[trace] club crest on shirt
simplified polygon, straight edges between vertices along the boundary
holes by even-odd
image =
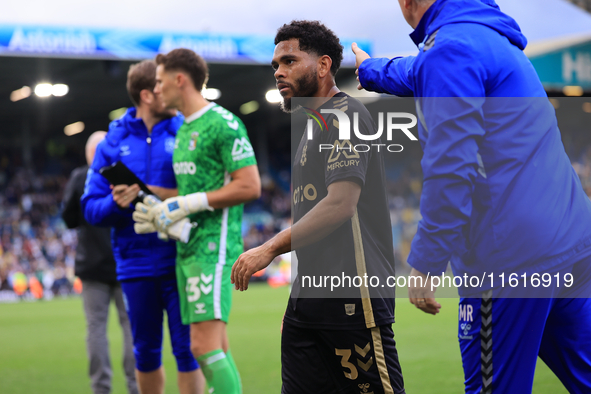
[[[165,139],[165,152],[171,154],[173,153],[174,149],[175,139],[172,137]]]
[[[188,149],[191,151],[195,150],[198,136],[199,136],[199,133],[197,132],[193,132],[191,135],[191,140],[190,138]]]
[[[353,316],[355,313],[355,304],[345,304],[345,309],[346,315],[351,316]]]

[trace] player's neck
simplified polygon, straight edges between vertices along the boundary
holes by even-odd
[[[185,94],[183,98],[183,104],[178,108],[185,118],[197,112],[209,104],[209,102],[202,96],[200,92],[194,91],[190,91]]]
[[[310,105],[313,108],[318,108],[335,95],[340,92],[337,86],[333,83],[334,84],[329,84],[320,87],[318,91],[311,97],[314,97]]]
[[[141,105],[138,107],[136,107],[136,118],[141,118],[143,121],[149,134],[151,134],[153,127],[163,119],[163,117],[155,116],[147,106]]]

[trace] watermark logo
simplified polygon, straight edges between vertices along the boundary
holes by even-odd
[[[355,137],[359,140],[365,142],[377,141],[381,139],[385,132],[387,141],[392,141],[395,132],[401,132],[411,141],[418,141],[417,137],[410,130],[418,125],[417,118],[414,114],[402,112],[398,112],[378,113],[378,127],[374,134],[365,134],[360,131],[359,112],[353,112],[353,122],[346,113],[337,109],[320,109],[320,113],[309,108],[304,108],[308,118],[306,130],[308,140],[313,140],[314,120],[322,130],[328,130],[328,125],[322,114],[332,114],[337,118],[333,121],[338,129],[338,140],[343,142],[336,144],[319,144],[319,151],[327,149],[337,153],[342,150],[348,150],[349,154],[363,152],[367,152],[373,148],[380,152],[382,148],[390,152],[402,152],[403,146],[399,144],[361,143],[353,145],[351,142],[352,130]]]
[[[324,118],[321,114],[316,111],[312,109],[307,107],[303,107],[303,109],[307,116],[309,117],[308,122],[308,139],[311,139],[311,131],[312,119],[316,121],[321,130],[328,130],[328,126]]]
[[[363,141],[374,141],[380,139],[386,129],[386,136],[389,141],[393,139],[393,131],[400,130],[412,141],[418,141],[418,139],[409,131],[417,125],[417,118],[414,114],[401,112],[389,112],[384,115],[383,111],[378,113],[378,128],[375,134],[370,135],[362,134],[359,129],[359,113],[355,112],[353,115],[353,131],[356,137]],[[343,111],[335,109],[320,109],[321,113],[335,114],[339,125],[339,140],[351,140],[351,122],[348,115]],[[307,114],[311,116],[322,128],[319,118],[323,121],[324,126],[328,129],[325,119],[319,113],[308,108],[305,108]],[[308,119],[307,128],[307,136],[309,140],[313,138],[313,126],[312,119]],[[394,122],[400,119],[406,119],[410,121],[405,123]],[[386,125],[384,125],[384,118],[386,118]]]

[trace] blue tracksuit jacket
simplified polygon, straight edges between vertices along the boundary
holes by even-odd
[[[390,59],[367,59],[359,68],[360,83],[368,90],[415,97],[419,119],[419,137],[424,153],[422,164],[424,179],[421,201],[422,217],[407,262],[423,273],[441,274],[450,260],[455,275],[491,273],[529,273],[560,270],[591,254],[591,203],[585,194],[564,150],[554,111],[533,67],[523,52],[527,42],[515,21],[500,11],[494,0],[438,0],[428,10],[411,36],[419,48],[418,56]]]
[[[114,255],[117,263],[117,273],[119,281],[133,278],[156,277],[174,273],[176,253],[175,242],[164,242],[158,239],[156,234],[137,235],[133,230],[132,209],[120,209],[113,200],[109,183],[99,172],[100,168],[121,161],[126,165],[146,184],[168,188],[177,188],[172,165],[172,157],[176,132],[183,122],[183,118],[179,116],[163,120],[154,126],[150,136],[143,121],[135,118],[136,110],[132,107],[122,118],[111,122],[106,138],[97,147],[95,158],[88,172],[85,190],[81,203],[86,220],[93,225],[112,227],[112,242]]]

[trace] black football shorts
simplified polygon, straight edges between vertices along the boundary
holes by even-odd
[[[398,394],[405,393],[403,379],[391,325],[359,330],[320,330],[299,327],[284,321],[282,337],[282,394],[339,394],[343,393],[360,394]]]

